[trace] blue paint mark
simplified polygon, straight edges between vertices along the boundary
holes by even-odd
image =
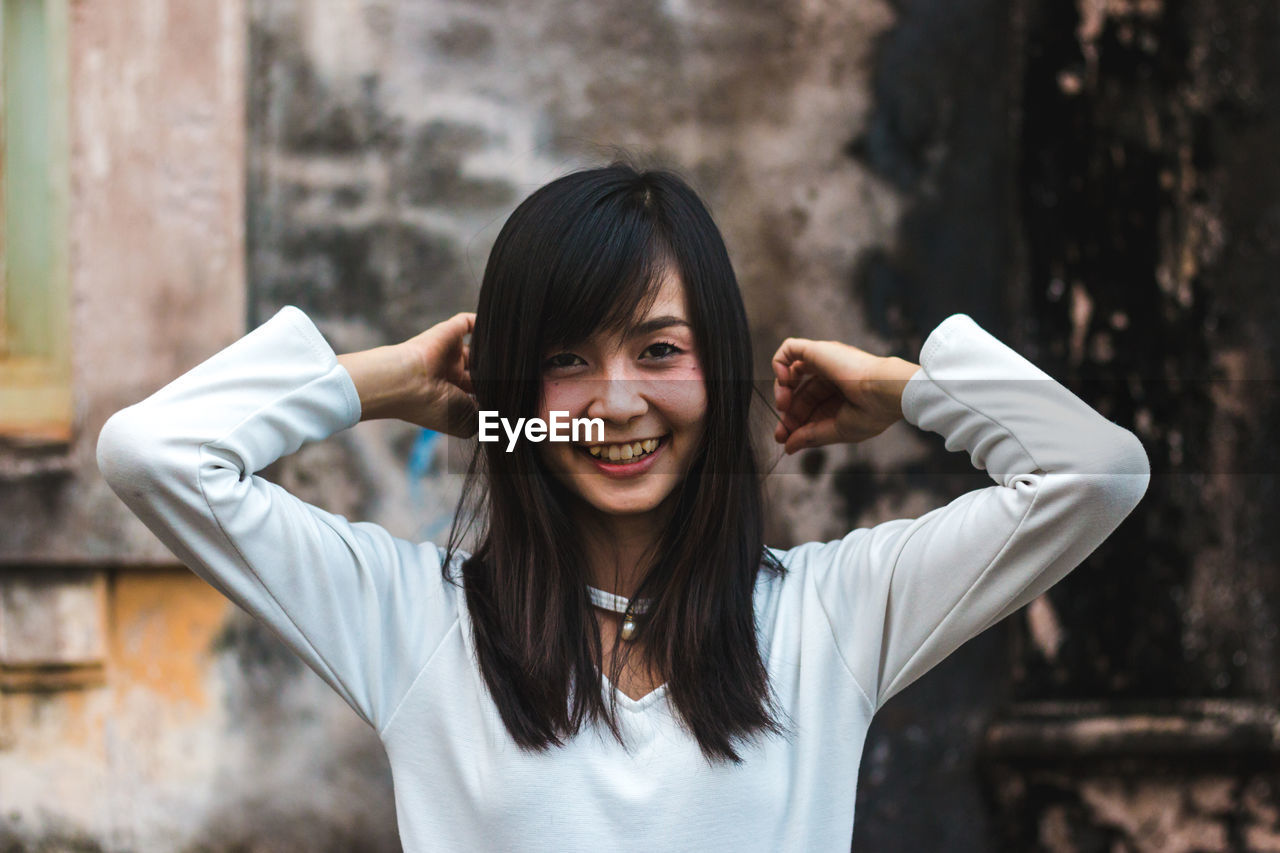
[[[426,428],[422,428],[410,450],[406,466],[406,473],[410,498],[413,506],[425,515],[427,504],[423,489],[424,481],[430,479],[436,450],[441,442],[442,434]],[[423,522],[418,531],[418,538],[422,541],[434,541],[448,529],[453,518],[447,515],[441,517],[437,514],[436,517],[424,517]]]
[[[437,432],[424,427],[419,433],[409,455],[407,473],[413,485],[428,472],[434,453],[434,449],[441,435]]]

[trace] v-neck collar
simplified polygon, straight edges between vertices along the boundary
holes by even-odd
[[[662,699],[666,694],[668,686],[665,682],[644,695],[638,699],[634,699],[616,687],[606,675],[602,673],[601,677],[606,689],[612,691],[616,695],[618,706],[632,712],[640,712]]]

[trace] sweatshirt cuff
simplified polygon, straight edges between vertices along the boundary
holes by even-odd
[[[360,422],[362,415],[362,408],[357,390],[349,373],[338,361],[336,353],[307,314],[295,305],[286,305],[278,311],[276,317],[288,322],[306,342],[316,356],[327,368],[326,372],[332,373],[337,384],[343,394],[344,404],[343,418],[340,429],[349,428]]]
[[[931,396],[944,394],[931,380],[930,368],[935,366],[936,360],[958,334],[974,330],[986,334],[967,314],[953,314],[941,322],[927,337],[922,347],[919,361],[920,367],[909,379],[902,396],[902,408],[905,420],[918,427],[921,415]]]

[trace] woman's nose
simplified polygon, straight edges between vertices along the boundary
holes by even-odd
[[[599,417],[615,423],[625,423],[645,413],[649,405],[642,392],[642,381],[630,377],[625,369],[606,371],[605,377],[593,384],[593,395],[587,410],[587,417]]]

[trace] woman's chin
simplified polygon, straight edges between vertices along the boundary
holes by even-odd
[[[593,490],[579,495],[593,510],[603,516],[622,517],[637,517],[654,513],[663,507],[664,503],[671,493],[671,489],[649,489],[637,490],[629,494],[623,493],[623,489]]]
[[[663,502],[659,499],[652,500],[612,501],[591,500],[589,502],[594,510],[603,516],[620,517],[639,517],[653,512],[659,508]]]
[[[676,490],[681,478],[665,470],[650,471],[633,478],[621,479],[604,475],[587,466],[593,464],[580,458],[556,459],[561,467],[552,469],[567,489],[590,511],[603,517],[637,517],[651,514],[660,509]]]

